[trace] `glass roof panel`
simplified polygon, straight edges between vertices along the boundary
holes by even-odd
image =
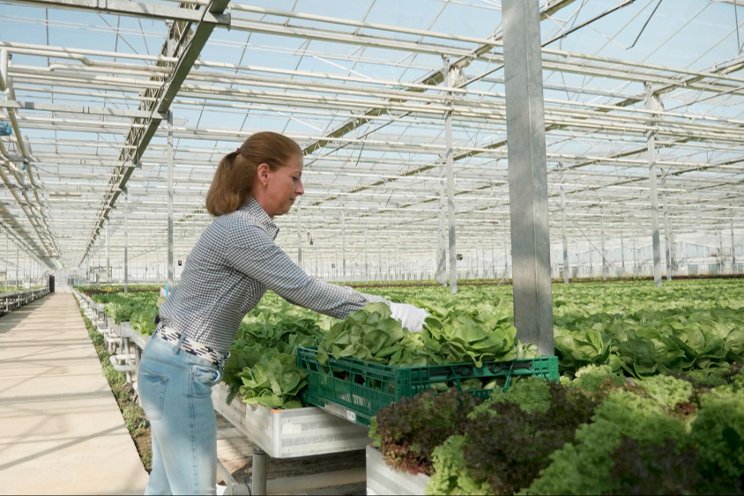
[[[365,250],[392,243],[404,234],[412,257],[435,257],[446,174],[445,114],[451,110],[458,250],[478,250],[485,243],[500,253],[507,251],[509,212],[501,1],[493,0],[238,1],[227,4],[229,18],[206,15],[206,1],[110,2],[103,6],[90,1],[66,2],[66,9],[53,0],[15,1],[0,1],[0,48],[9,54],[7,90],[0,97],[0,122],[15,122],[22,136],[0,136],[0,166],[5,174],[0,192],[2,230],[43,264],[76,267],[101,254],[107,243],[121,260],[125,229],[132,259],[165,260],[168,207],[167,169],[172,156],[176,255],[183,259],[208,219],[203,201],[217,161],[254,131],[270,129],[291,135],[306,151],[305,196],[293,213],[276,220],[285,234],[279,240],[291,254],[302,248],[332,259],[341,232],[349,244]],[[613,239],[650,230],[648,140],[653,132],[665,212],[676,235],[695,237],[733,223],[741,231],[744,206],[744,173],[739,145],[744,137],[744,7],[729,0],[541,1],[546,142],[552,237],[560,244],[560,189],[564,188],[569,238],[583,242],[603,234]],[[171,154],[167,122],[169,111],[173,121]],[[447,63],[457,67],[448,84]]]

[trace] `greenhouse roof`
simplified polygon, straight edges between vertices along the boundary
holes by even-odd
[[[292,253],[301,246],[332,247],[342,236],[353,250],[368,246],[400,246],[415,256],[435,256],[445,184],[445,114],[452,114],[457,246],[502,245],[508,240],[509,208],[501,2],[495,0],[213,1],[35,0],[0,2],[1,66],[0,135],[0,221],[4,233],[47,267],[76,267],[102,252],[106,245],[127,246],[131,258],[165,253],[169,207],[167,164],[173,163],[172,211],[177,256],[186,255],[209,219],[203,200],[218,160],[256,130],[274,130],[291,136],[305,149],[305,196],[289,215],[279,218],[281,244]],[[650,236],[648,139],[655,140],[661,215],[673,233],[703,234],[744,227],[744,53],[744,2],[701,0],[554,0],[540,2],[546,148],[551,236],[559,245],[563,194],[569,239],[591,240],[599,237]]]

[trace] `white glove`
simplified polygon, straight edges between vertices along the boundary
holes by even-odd
[[[399,303],[389,303],[392,318],[399,321],[403,327],[412,332],[421,332],[425,320],[429,315],[429,313],[422,309],[412,305]]]

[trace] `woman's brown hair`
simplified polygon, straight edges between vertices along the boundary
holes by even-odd
[[[259,164],[266,163],[273,172],[284,166],[294,156],[302,154],[302,150],[295,141],[281,134],[267,131],[256,133],[247,138],[239,148],[223,157],[218,166],[206,197],[206,207],[209,213],[216,217],[233,212],[246,202],[252,190]]]

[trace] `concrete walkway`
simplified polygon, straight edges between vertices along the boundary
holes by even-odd
[[[0,494],[142,494],[148,478],[105,377],[72,293],[56,292],[0,318]]]

